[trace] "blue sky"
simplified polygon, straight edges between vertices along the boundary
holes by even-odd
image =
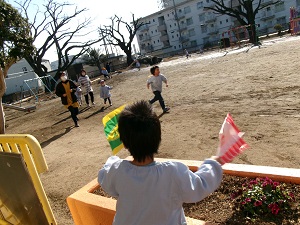
[[[110,21],[109,18],[115,15],[121,16],[124,20],[130,22],[132,18],[131,16],[132,12],[135,16],[135,18],[146,16],[155,12],[159,10],[157,0],[111,0],[107,1],[85,0],[71,0],[67,1],[60,0],[56,0],[56,2],[68,2],[75,5],[80,9],[85,8],[89,10],[80,16],[82,17],[76,17],[80,22],[85,18],[91,17],[93,20],[92,24],[84,31],[96,30],[99,25],[110,25]],[[41,5],[46,1],[36,0],[32,0],[30,7],[30,15],[35,15],[36,10],[38,5],[41,11],[42,9]],[[50,49],[46,54],[44,58],[49,59],[51,62],[57,60],[55,49]],[[45,37],[41,37],[35,44],[38,48],[42,44]],[[95,32],[94,34],[90,34],[87,38],[92,39],[99,35]],[[15,6],[16,6],[13,0],[8,0],[8,2]],[[66,7],[65,13],[68,14],[68,10],[72,13],[72,9],[67,9]],[[119,54],[123,54],[122,50],[118,50]],[[17,2],[23,2],[23,0],[17,0]],[[74,20],[74,26],[77,22],[77,20]],[[99,48],[99,44],[98,46],[92,46],[94,47]],[[116,52],[115,47],[112,51]],[[108,52],[111,52],[110,47]]]

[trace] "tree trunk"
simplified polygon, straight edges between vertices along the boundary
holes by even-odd
[[[36,74],[40,77],[48,75],[44,72],[41,62],[40,61],[40,65],[36,65],[34,61],[31,57],[30,55],[29,57],[25,57],[26,60],[32,68]]]

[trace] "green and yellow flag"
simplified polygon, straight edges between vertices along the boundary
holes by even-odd
[[[120,136],[118,130],[118,119],[122,110],[124,109],[126,105],[124,105],[120,107],[109,113],[105,116],[104,116],[102,121],[104,126],[104,132],[108,141],[110,145],[112,150],[112,154],[115,155],[124,147],[122,141],[121,143]]]

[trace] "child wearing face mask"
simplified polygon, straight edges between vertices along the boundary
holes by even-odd
[[[70,111],[71,115],[72,118],[75,124],[75,127],[79,127],[78,120],[77,116],[79,112],[78,109],[79,106],[76,95],[75,94],[77,87],[75,83],[67,78],[67,75],[64,73],[66,72],[60,72],[60,78],[61,82],[58,83],[56,87],[55,94],[59,97],[61,97],[61,101],[64,106]]]
[[[92,104],[93,105],[95,105],[93,91],[91,84],[91,82],[88,75],[87,75],[85,70],[83,69],[82,68],[80,77],[78,78],[78,82],[82,89],[83,91],[85,88],[85,91],[84,95],[87,106],[91,106],[89,104],[89,96],[90,96]]]

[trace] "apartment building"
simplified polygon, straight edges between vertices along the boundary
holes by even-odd
[[[138,42],[141,54],[148,54],[165,56],[175,54],[184,50],[182,49],[199,50],[210,45],[214,45],[218,43],[222,37],[226,37],[227,31],[235,27],[240,26],[236,18],[225,15],[216,14],[211,10],[206,9],[205,7],[213,7],[215,3],[210,0],[163,0],[164,9],[142,18],[143,26],[138,30],[136,35]],[[295,7],[300,10],[300,0],[285,0],[278,4],[269,6],[259,11],[256,17],[257,32],[261,35],[275,32],[274,25],[280,23],[287,29],[290,15],[290,7]],[[227,0],[227,4],[231,3],[233,7],[238,7],[238,0]],[[262,4],[268,4],[275,0],[262,0]]]

